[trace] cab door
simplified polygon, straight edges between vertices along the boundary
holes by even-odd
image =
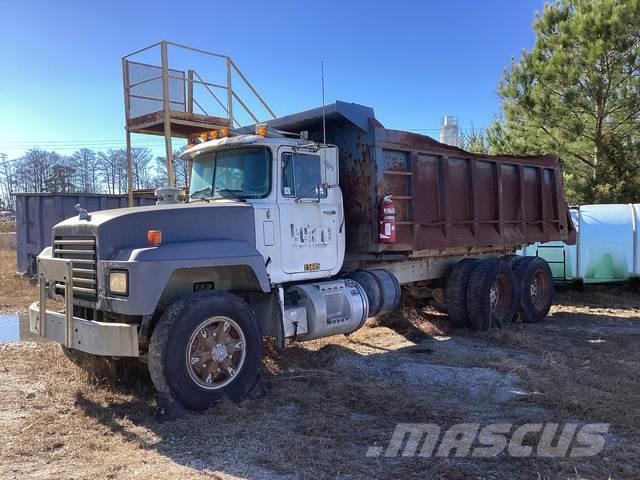
[[[338,267],[342,260],[339,254],[339,230],[343,227],[338,223],[341,216],[341,196],[338,188],[330,188],[327,182],[327,168],[326,151],[322,150],[315,151],[282,147],[279,149],[280,163],[280,188],[279,194],[281,262],[284,273],[291,274],[307,273],[307,278],[327,276],[333,274],[332,270]]]

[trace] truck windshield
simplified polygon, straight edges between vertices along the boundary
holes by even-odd
[[[209,198],[261,198],[267,196],[270,190],[271,153],[267,147],[242,147],[205,153],[194,160],[190,188],[190,199],[195,200]]]

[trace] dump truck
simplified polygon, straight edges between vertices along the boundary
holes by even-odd
[[[370,107],[344,102],[336,103],[234,131],[222,129],[200,134],[182,155],[193,164],[187,202],[180,202],[172,189],[159,192],[159,205],[90,212],[78,206],[79,215],[53,226],[52,245],[37,256],[39,299],[30,306],[30,328],[34,333],[60,343],[71,358],[80,351],[98,358],[133,358],[147,364],[159,401],[175,403],[189,409],[206,409],[223,396],[238,401],[251,395],[258,386],[263,337],[271,337],[281,349],[290,344],[335,335],[348,335],[362,327],[369,317],[387,314],[398,308],[403,290],[429,295],[447,309],[452,324],[485,330],[506,327],[517,317],[526,322],[538,322],[546,317],[554,295],[549,265],[538,257],[516,257],[513,251],[533,242],[573,241],[575,234],[564,197],[561,162],[554,156],[493,156],[471,153],[414,133],[383,128]],[[48,299],[65,302],[63,311],[47,310]]]

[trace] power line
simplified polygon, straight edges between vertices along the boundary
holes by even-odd
[[[0,148],[20,149],[21,148],[29,149],[30,148],[67,148],[78,149],[94,147],[94,148],[111,147],[123,147],[127,144],[123,143],[117,144],[84,144],[72,145],[62,144],[54,145],[42,143],[39,143],[31,145],[8,145],[0,143]],[[136,142],[132,142],[134,146],[138,145],[155,146],[161,146],[165,143],[156,143]]]
[[[16,148],[36,146],[41,147],[47,146],[52,147],[72,147],[95,146],[125,145],[125,142],[79,142],[75,143],[57,142],[56,143],[44,141],[28,142],[21,143],[15,142],[11,143],[7,142],[0,142],[0,145],[4,147]],[[163,145],[165,141],[157,141],[143,140],[144,141],[133,142],[137,144],[154,145]]]
[[[83,140],[8,140],[3,143],[22,144],[27,144],[44,142],[53,144],[54,143],[74,144],[75,143],[115,143],[120,142],[123,140],[118,138],[119,139],[98,139],[82,141]]]
[[[0,145],[9,146],[19,146],[40,145],[55,146],[94,145],[124,145],[124,139],[119,138],[117,139],[99,139],[77,140],[9,140],[1,141]],[[159,138],[153,139],[147,138],[134,143],[157,144],[164,144],[164,138]]]
[[[24,144],[8,144],[0,143],[0,151],[5,150],[28,150],[33,148],[48,149],[58,151],[76,151],[84,148],[101,150],[106,149],[115,149],[126,148],[126,143],[91,143],[69,144],[59,144],[35,143],[26,145]],[[155,142],[142,141],[140,142],[133,142],[133,148],[140,147],[155,147],[159,148],[163,146],[164,142],[159,143]]]
[[[22,145],[40,145],[44,144],[49,145],[69,145],[106,144],[120,144],[124,143],[123,140],[99,140],[77,141],[59,141],[39,140],[34,141],[4,141],[0,143],[0,144],[21,146]],[[140,141],[143,143],[162,143],[165,141],[162,139],[154,140],[149,139]]]

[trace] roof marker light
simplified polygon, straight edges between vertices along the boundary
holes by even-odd
[[[267,135],[267,125],[265,124],[257,124],[256,127],[256,135],[263,136],[261,137],[266,137]]]

